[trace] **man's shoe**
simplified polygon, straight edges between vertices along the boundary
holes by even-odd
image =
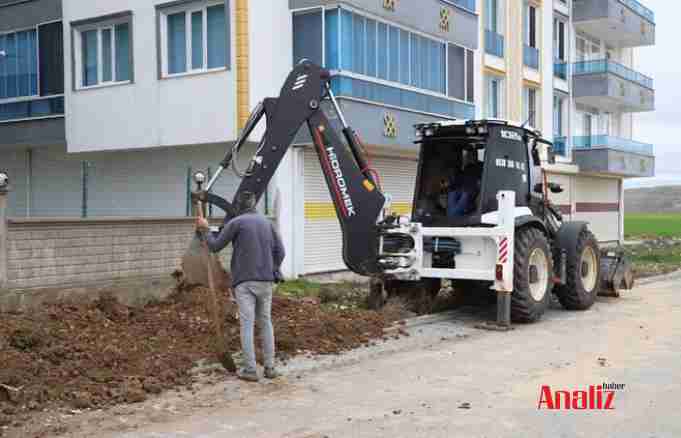
[[[254,382],[258,382],[260,379],[258,374],[257,371],[255,371],[241,370],[238,374],[238,378],[245,381]]]
[[[280,376],[280,373],[273,367],[266,367],[264,371],[264,377],[268,379],[275,379]]]

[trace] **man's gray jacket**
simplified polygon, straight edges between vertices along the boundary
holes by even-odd
[[[219,233],[208,233],[207,243],[212,252],[217,252],[226,247],[229,243],[233,243],[233,251],[231,261],[232,286],[235,287],[239,284],[248,281],[275,281],[281,278],[279,270],[285,256],[285,251],[281,239],[270,220],[260,213],[254,212],[240,215],[228,222]]]

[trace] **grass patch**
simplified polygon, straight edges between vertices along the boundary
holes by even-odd
[[[293,298],[318,297],[322,284],[303,279],[299,279],[297,280],[287,281],[281,284],[277,288],[277,295]]]
[[[647,242],[641,245],[629,246],[625,247],[625,251],[629,257],[633,264],[635,275],[641,277],[649,276],[668,273],[676,270],[681,269],[681,242],[672,242],[655,241],[651,242]]]
[[[681,237],[681,214],[647,214],[627,213],[624,220],[625,226],[625,236],[628,238],[644,238],[667,237]]]

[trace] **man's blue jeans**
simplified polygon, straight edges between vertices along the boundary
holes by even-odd
[[[448,193],[447,213],[448,217],[452,217],[461,216],[465,215],[469,209],[472,198],[471,193],[461,190],[455,190]]]

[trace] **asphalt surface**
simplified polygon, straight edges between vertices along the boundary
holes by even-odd
[[[642,286],[620,299],[602,299],[588,312],[567,312],[555,306],[541,322],[504,333],[477,330],[474,323],[489,315],[476,309],[462,309],[445,321],[410,328],[411,337],[323,361],[303,358],[287,367],[287,376],[273,383],[246,384],[233,382],[216,384],[195,397],[192,409],[172,406],[180,399],[160,399],[138,412],[119,412],[116,417],[91,417],[67,437],[94,436],[115,438],[150,438],[285,437],[296,438],[423,437],[619,437],[681,437],[681,417],[678,413],[681,385],[681,276]],[[548,403],[539,404],[543,385],[554,391],[588,391],[588,386],[606,384],[625,385],[613,395],[612,410],[547,409]]]

